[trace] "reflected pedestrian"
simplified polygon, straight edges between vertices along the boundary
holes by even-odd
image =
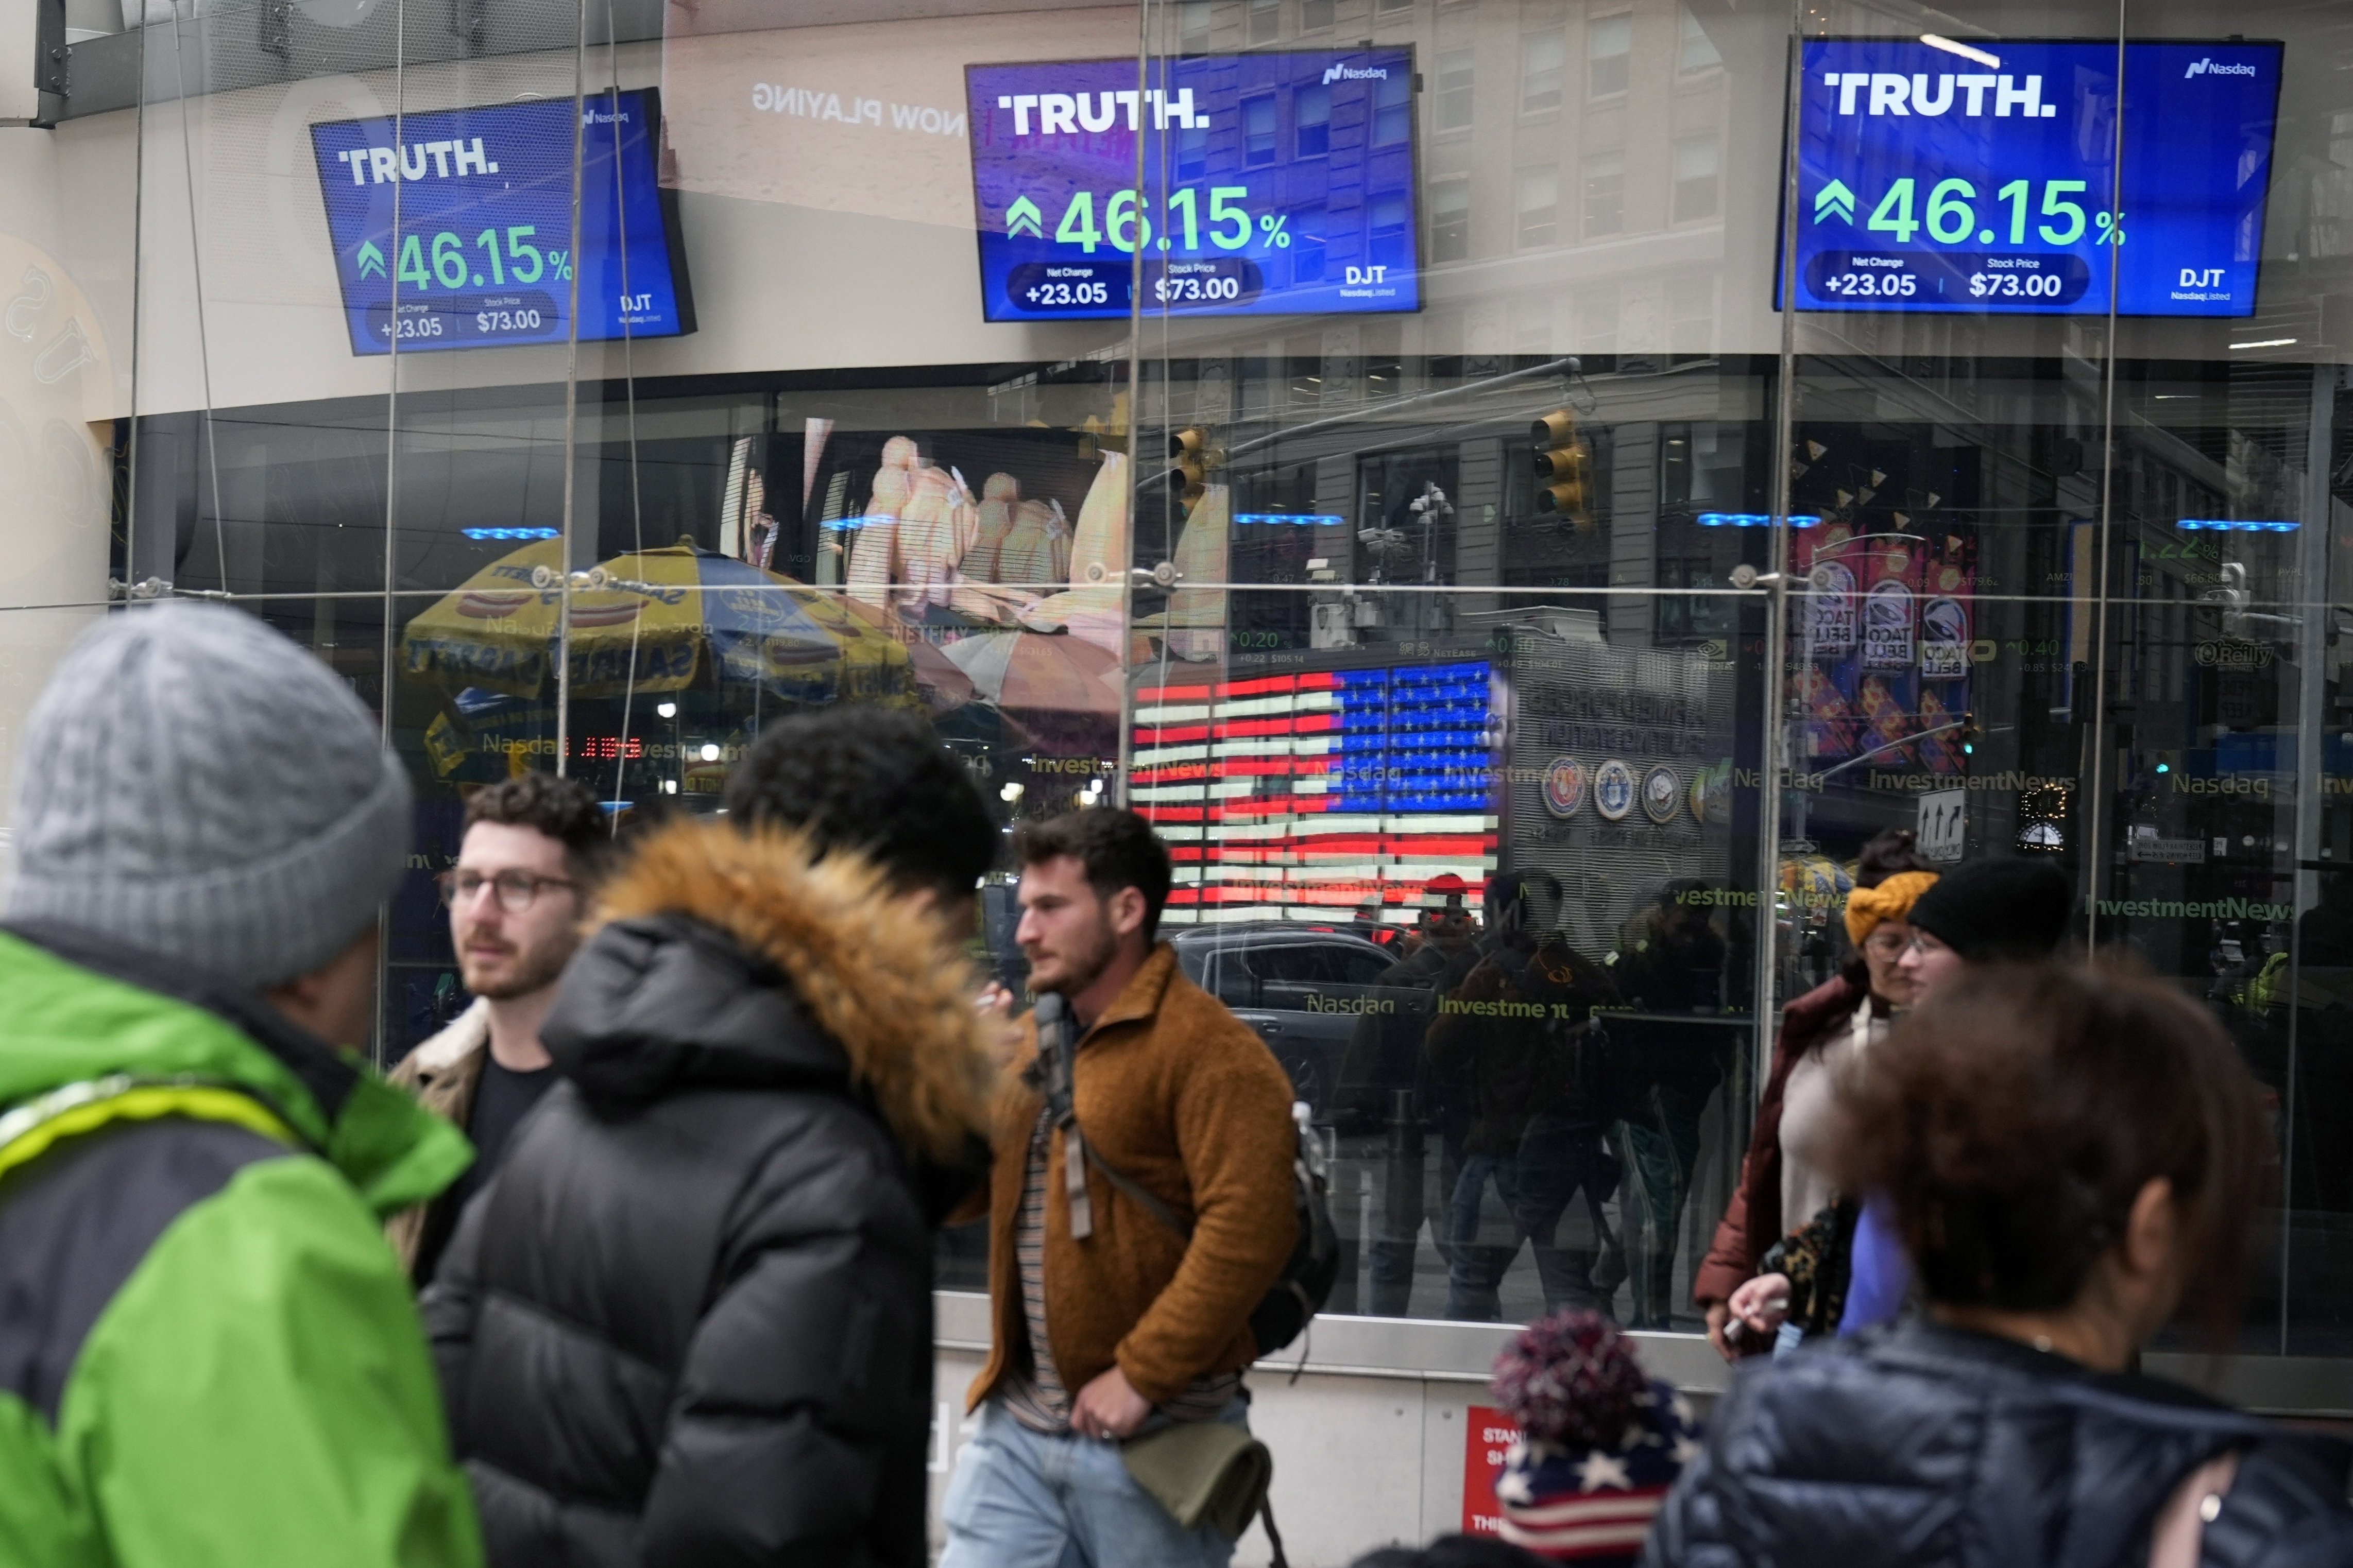
[[[1927,1301],[1926,1315],[1744,1372],[1713,1417],[1704,1453],[1669,1498],[1643,1561],[1651,1568],[1806,1561],[1863,1568],[2026,1568],[2058,1564],[2353,1562],[2353,1512],[2345,1501],[2353,1452],[2342,1440],[2283,1430],[2168,1382],[2131,1372],[2139,1349],[2189,1306],[2219,1352],[2231,1342],[2246,1247],[2272,1160],[2253,1080],[2210,1016],[2162,983],[2048,964],[1976,968],[1950,979],[1907,1017],[1841,1101],[1841,1140],[1833,1174],[1850,1189],[1886,1192]]]
[[[454,1464],[409,1284],[380,1229],[386,1213],[434,1196],[467,1165],[464,1139],[361,1065],[375,1014],[380,908],[406,873],[413,798],[404,767],[382,750],[378,721],[325,664],[250,616],[224,606],[167,603],[111,614],[68,651],[18,738],[13,880],[0,953],[0,1556],[11,1563],[159,1568],[207,1564],[465,1568],[481,1558],[472,1505]]]
[[[1409,1317],[1419,1238],[1430,1209],[1422,1123],[1443,1095],[1421,1047],[1435,1015],[1439,982],[1448,966],[1472,946],[1478,926],[1467,905],[1468,887],[1459,875],[1448,871],[1431,879],[1424,887],[1419,921],[1398,962],[1377,975],[1366,995],[1377,1002],[1357,1019],[1340,1076],[1337,1100],[1342,1125],[1354,1131],[1388,1133],[1379,1233],[1364,1238],[1370,1292],[1364,1310],[1373,1316]],[[1451,1194],[1460,1162],[1446,1166],[1444,1192]]]
[[[923,1564],[926,1554],[923,1499],[932,1421],[934,1226],[978,1175],[988,1041],[958,949],[975,925],[974,886],[997,856],[999,829],[963,769],[923,721],[905,715],[839,707],[775,721],[729,780],[724,818],[684,818],[649,835],[601,890],[601,926],[571,963],[542,1032],[560,1080],[515,1135],[497,1178],[464,1215],[426,1303],[459,1449],[475,1485],[493,1568],[554,1563]]]
[[[1557,1224],[1578,1193],[1601,1180],[1599,1144],[1607,1110],[1584,1068],[1598,1034],[1592,1016],[1619,999],[1607,971],[1572,949],[1559,927],[1561,891],[1557,879],[1541,871],[1518,876],[1496,914],[1495,941],[1480,963],[1441,997],[1427,1037],[1428,1058],[1438,1078],[1464,1081],[1472,1111],[1450,1200],[1447,1318],[1494,1321],[1502,1316],[1501,1285],[1523,1245],[1530,1243],[1547,1307],[1600,1305],[1592,1275],[1599,1251],[1598,1237],[1558,1245]],[[1486,1193],[1491,1184],[1504,1211],[1500,1226],[1486,1215]]]
[[[458,861],[439,880],[460,975],[474,1002],[450,1025],[416,1047],[389,1075],[392,1082],[467,1132],[478,1155],[463,1177],[438,1199],[396,1215],[387,1231],[415,1281],[427,1283],[466,1205],[494,1174],[512,1131],[554,1081],[554,1070],[539,1036],[564,970],[581,942],[578,929],[607,841],[606,821],[594,792],[579,781],[533,772],[482,787],[468,799]]]
[[[1614,1132],[1623,1154],[1625,1243],[1631,1267],[1630,1327],[1672,1330],[1674,1274],[1684,1211],[1697,1175],[1703,1117],[1724,1079],[1735,1036],[1723,1024],[1727,945],[1703,904],[1693,897],[1704,884],[1678,879],[1626,921],[1609,971],[1629,1011],[1649,1016],[1606,1020],[1612,1037]]]

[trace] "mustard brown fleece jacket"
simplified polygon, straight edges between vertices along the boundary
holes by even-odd
[[[1199,1377],[1240,1369],[1258,1353],[1246,1321],[1294,1249],[1293,1088],[1260,1037],[1179,971],[1173,949],[1161,943],[1082,1040],[1073,1068],[1075,1114],[1082,1132],[1104,1161],[1194,1226],[1190,1244],[1091,1168],[1093,1235],[1083,1242],[1071,1237],[1060,1131],[1049,1144],[1044,1279],[1050,1348],[1064,1384],[1074,1393],[1116,1363],[1138,1393],[1157,1405]],[[968,1397],[975,1408],[998,1388],[1026,1328],[1014,1246],[1028,1148],[1043,1097],[1021,1078],[1036,1053],[1035,1023],[997,1094],[993,1113],[995,1155],[989,1184],[992,1352]]]

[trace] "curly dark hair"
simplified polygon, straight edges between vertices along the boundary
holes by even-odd
[[[1025,867],[1069,855],[1083,864],[1090,887],[1099,899],[1107,899],[1132,886],[1141,893],[1147,908],[1142,934],[1152,942],[1173,881],[1171,857],[1145,819],[1124,808],[1105,806],[1084,809],[1020,825],[1013,839],[1016,858]]]
[[[1847,1192],[1881,1191],[1893,1197],[1905,1246],[1932,1301],[2047,1311],[2073,1302],[2096,1260],[2120,1238],[2136,1197],[2152,1178],[2168,1179],[2188,1228],[2189,1300],[2215,1344],[2226,1344],[2234,1324],[2252,1215],[2277,1173],[2254,1083],[2230,1040],[2200,1006],[2167,984],[2118,969],[2047,963],[1973,965],[1906,1017],[1839,1100],[1841,1127],[1831,1173]]]
[[[933,887],[944,897],[966,898],[999,857],[1001,832],[995,815],[965,771],[925,721],[902,712],[847,704],[798,711],[770,724],[729,779],[723,804],[740,828],[769,826],[805,830],[819,856],[836,847],[863,853],[902,887]]]
[[[543,772],[530,772],[476,789],[466,801],[463,827],[487,823],[529,827],[564,845],[572,876],[583,883],[593,882],[605,865],[609,850],[609,826],[594,790],[578,780]]]

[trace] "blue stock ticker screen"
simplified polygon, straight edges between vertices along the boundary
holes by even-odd
[[[2119,315],[2237,317],[2253,312],[2284,51],[2278,42],[2129,42],[2124,47],[2120,180],[2116,42],[1880,39],[1808,42],[1799,112],[1796,273],[1799,310],[2097,315],[2109,310],[2112,279]]]
[[[1401,47],[1337,52],[1282,51],[1153,61],[1148,86],[1140,90],[1134,58],[967,67],[966,72],[984,311],[991,322],[1128,316],[1140,245],[1142,306],[1147,311],[1205,315],[1400,313],[1419,310],[1411,52]],[[1137,190],[1137,138],[1144,140],[1141,201]]]
[[[589,97],[580,107],[582,195],[578,257],[571,255],[575,102],[566,98],[405,115],[397,124],[385,117],[316,124],[311,132],[353,350],[362,355],[402,353],[566,342],[575,269],[582,341],[676,336],[695,329],[672,201],[657,179],[660,105],[652,89]]]

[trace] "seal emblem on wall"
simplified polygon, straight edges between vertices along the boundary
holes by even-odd
[[[1630,765],[1621,760],[1611,759],[1602,763],[1595,771],[1593,784],[1595,809],[1604,819],[1612,822],[1622,820],[1633,807],[1637,790],[1636,778]]]
[[[1565,818],[1574,815],[1583,804],[1587,791],[1587,774],[1582,763],[1573,756],[1560,755],[1551,761],[1543,777],[1542,787],[1545,805],[1553,816]]]
[[[1663,826],[1672,821],[1683,805],[1683,782],[1677,771],[1670,764],[1661,763],[1651,767],[1643,777],[1641,802],[1646,816],[1654,823]]]

